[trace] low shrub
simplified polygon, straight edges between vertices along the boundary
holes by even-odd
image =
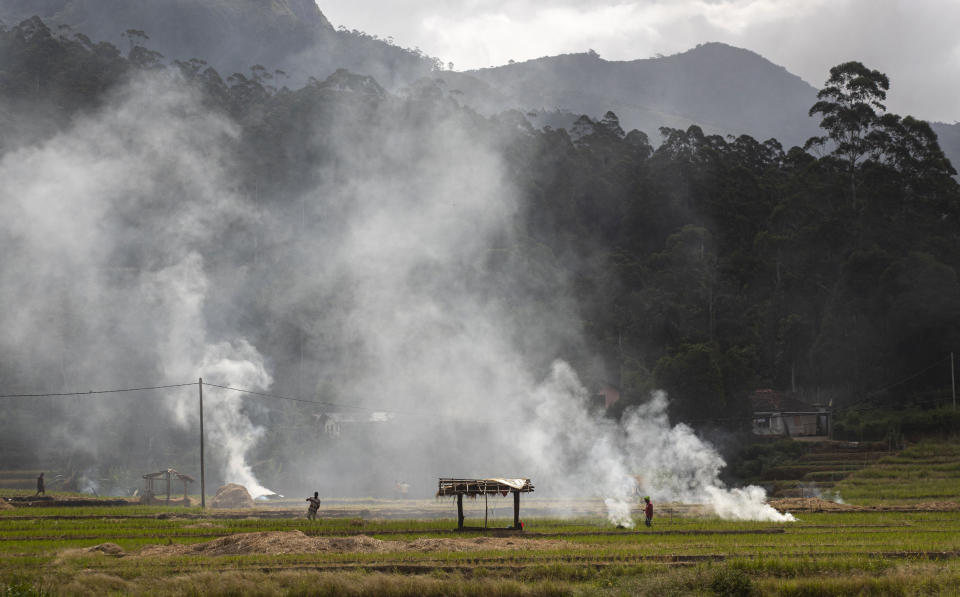
[[[723,567],[715,572],[709,586],[712,591],[717,595],[725,597],[747,597],[753,594],[753,584],[749,576],[743,571],[739,569],[728,567]]]

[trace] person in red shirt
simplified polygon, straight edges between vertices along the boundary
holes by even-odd
[[[644,496],[645,506],[645,524],[648,528],[652,526],[653,514],[653,505],[651,501],[649,496]]]

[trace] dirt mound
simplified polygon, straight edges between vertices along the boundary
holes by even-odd
[[[211,508],[227,508],[231,509],[246,508],[253,508],[254,504],[253,500],[246,488],[241,485],[230,483],[219,488],[211,503]]]
[[[384,542],[367,536],[341,537],[310,537],[299,531],[273,531],[265,532],[236,534],[201,543],[189,545],[156,545],[146,546],[138,552],[138,556],[205,555],[279,554],[325,552],[371,552],[384,551]]]
[[[158,557],[188,555],[213,555],[320,553],[366,553],[390,551],[411,551],[424,552],[447,551],[457,552],[490,549],[522,549],[530,547],[530,542],[523,539],[483,537],[468,539],[434,538],[423,538],[412,541],[383,541],[363,535],[344,537],[310,537],[299,531],[273,531],[230,535],[206,542],[188,545],[151,545],[143,547],[134,555],[142,557]],[[570,545],[564,541],[549,541],[537,540],[537,548],[564,548]]]
[[[388,546],[393,542],[386,542],[363,535],[358,536],[346,537],[314,538],[317,546],[317,551],[336,552],[371,552],[386,551]]]
[[[54,563],[59,564],[64,562],[72,558],[87,556],[91,554],[101,554],[119,557],[124,557],[126,554],[122,547],[114,543],[108,542],[84,548],[71,548],[59,551],[58,556],[54,559]]]
[[[108,542],[93,546],[83,549],[84,552],[91,553],[103,553],[109,555],[120,556],[125,553],[122,547],[114,543]]]
[[[858,506],[849,504],[842,504],[818,498],[782,498],[769,501],[769,505],[781,512],[828,512],[851,511],[860,511],[869,509],[862,506]]]

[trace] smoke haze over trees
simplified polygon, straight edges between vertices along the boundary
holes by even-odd
[[[660,487],[663,496],[711,494],[722,462],[690,429],[720,424],[735,430],[749,420],[748,392],[759,387],[790,389],[836,404],[922,401],[932,386],[923,376],[891,393],[882,388],[940,359],[957,345],[960,323],[959,187],[928,123],[886,113],[876,105],[863,122],[864,151],[851,161],[842,136],[854,125],[826,122],[816,153],[769,138],[711,135],[699,126],[626,131],[616,111],[580,117],[567,128],[537,128],[518,110],[485,115],[463,105],[451,85],[427,77],[397,90],[373,77],[344,70],[287,88],[265,66],[226,76],[197,58],[167,63],[152,48],[153,32],[132,32],[126,49],[31,19],[0,33],[0,179],[0,250],[4,251],[0,387],[5,395],[204,381],[325,404],[321,405],[209,390],[211,449],[220,479],[297,492],[334,478],[346,494],[383,494],[401,475],[422,489],[442,475],[518,474],[550,479],[611,473],[595,481],[618,496],[617,480],[642,468],[673,470],[678,486]],[[4,400],[0,423],[4,463],[60,461],[60,467],[124,470],[134,476],[160,468],[194,469],[195,386],[133,395]],[[802,106],[798,119],[862,107],[840,71],[830,74],[837,91]],[[622,388],[622,423],[586,412],[586,395],[604,380]],[[676,444],[692,448],[668,458]]]

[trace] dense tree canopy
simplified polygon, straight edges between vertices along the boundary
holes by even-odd
[[[497,276],[498,263],[523,261],[531,273],[561,271],[570,279],[586,343],[570,341],[558,355],[576,363],[589,382],[607,381],[621,386],[627,403],[645,401],[649,389],[664,388],[673,396],[673,415],[694,424],[743,420],[748,414],[747,394],[760,386],[797,391],[809,399],[846,403],[921,400],[934,381],[921,375],[891,392],[883,389],[960,347],[960,242],[960,187],[927,122],[883,113],[887,76],[853,61],[835,67],[810,114],[821,114],[824,136],[811,141],[824,155],[746,136],[725,138],[706,134],[698,127],[659,130],[662,139],[655,147],[643,131],[623,131],[612,111],[597,120],[584,115],[571,130],[533,129],[518,112],[485,118],[462,106],[436,82],[424,81],[401,98],[388,94],[371,78],[342,71],[293,91],[282,86],[282,75],[260,65],[225,79],[199,58],[175,64],[180,75],[198,90],[206,104],[238,124],[235,184],[250,200],[277,210],[298,213],[301,192],[338,171],[333,142],[367,142],[371,119],[391,117],[426,122],[453,119],[471,135],[489,140],[502,150],[510,179],[522,197],[516,245],[492,248],[488,276]],[[68,32],[52,33],[37,19],[0,32],[0,98],[5,103],[3,152],[51,134],[82,112],[96,110],[130,75],[158,67],[160,57],[141,47],[147,35],[132,31],[129,55]],[[246,324],[282,372],[284,357],[298,351],[297,367],[326,358],[321,352],[305,355],[298,331],[318,308],[316,304],[284,305],[283,317],[264,297],[251,297]],[[226,244],[217,258],[241,267],[284,259],[286,247]],[[329,205],[315,223],[320,232],[344,205]],[[251,269],[269,287],[271,270]],[[17,371],[2,371],[5,381],[15,379]]]

